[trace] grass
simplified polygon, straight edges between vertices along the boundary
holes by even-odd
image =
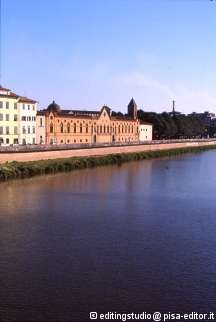
[[[0,165],[0,181],[6,181],[12,179],[23,178],[27,178],[32,177],[37,175],[52,174],[60,172],[68,172],[77,169],[91,168],[94,167],[115,164],[121,164],[125,162],[155,158],[163,157],[168,156],[175,156],[186,153],[206,151],[212,149],[216,149],[216,145],[207,145],[209,146],[192,147],[180,148],[164,150],[156,151],[114,154],[104,156],[86,157],[76,157],[61,159],[46,160],[26,162],[15,162],[17,161],[10,162]]]

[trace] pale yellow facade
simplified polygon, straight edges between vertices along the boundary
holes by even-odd
[[[0,145],[10,145],[23,144],[23,128],[24,120],[28,130],[30,128],[28,135],[28,140],[26,140],[26,144],[34,144],[36,140],[36,112],[37,106],[36,101],[18,95],[14,93],[10,90],[0,86]],[[23,110],[24,105],[28,111],[30,109],[34,112],[26,111],[27,116],[25,116]]]
[[[18,144],[18,113],[18,105],[17,103],[18,101],[16,97],[10,97],[7,95],[5,95],[5,91],[0,91],[0,143],[4,145]]]

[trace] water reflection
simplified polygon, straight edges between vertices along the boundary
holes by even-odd
[[[4,291],[4,296],[1,301],[0,310],[2,321],[42,322],[47,321],[89,321],[89,311],[161,311],[197,311],[208,312],[215,308],[215,267],[216,263],[215,244],[216,209],[215,200],[216,178],[214,174],[216,152],[210,152],[183,156],[179,158],[140,161],[122,165],[97,168],[4,183],[0,185],[0,277],[0,286]]]

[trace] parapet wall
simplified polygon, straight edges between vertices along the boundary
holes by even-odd
[[[155,141],[151,143],[145,144],[128,145],[114,146],[105,146],[91,147],[79,148],[56,150],[43,150],[35,152],[28,152],[30,151],[12,153],[14,151],[8,151],[0,152],[0,163],[10,162],[15,161],[22,162],[42,160],[53,159],[88,156],[99,156],[120,153],[128,153],[150,151],[166,150],[171,149],[199,146],[203,146],[216,145],[216,139],[214,140],[181,140],[173,142],[169,141]]]

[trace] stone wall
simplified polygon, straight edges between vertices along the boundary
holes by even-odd
[[[79,148],[77,147],[72,149],[68,149],[54,150],[43,150],[35,152],[30,150],[23,152],[19,152],[13,153],[13,151],[5,151],[0,153],[0,163],[15,161],[31,161],[51,159],[66,158],[72,157],[91,156],[98,156],[119,153],[127,153],[147,151],[154,151],[168,149],[172,149],[188,147],[197,146],[216,145],[216,140],[179,140],[177,141],[154,141],[150,143],[146,144],[142,144],[110,146],[104,146],[104,145],[92,147]]]

